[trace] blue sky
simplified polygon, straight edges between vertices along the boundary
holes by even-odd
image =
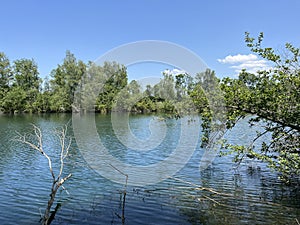
[[[280,49],[286,42],[290,42],[299,48],[300,44],[300,0],[254,0],[250,1],[234,0],[211,0],[207,1],[175,0],[133,0],[123,1],[119,0],[103,1],[98,0],[92,1],[67,0],[63,1],[0,0],[1,8],[0,51],[4,52],[11,61],[22,58],[33,58],[38,64],[41,77],[45,77],[53,69],[62,62],[66,50],[73,52],[77,58],[86,62],[89,60],[93,61],[108,51],[120,45],[141,40],[159,40],[172,42],[189,49],[201,57],[208,66],[215,71],[219,77],[235,75],[241,67],[257,68],[254,66],[266,66],[264,61],[251,54],[244,42],[244,32],[249,31],[252,36],[256,36],[262,31],[265,35],[264,45]],[[140,76],[149,76],[165,67],[165,65],[156,67],[148,63],[146,66],[129,68],[129,76],[136,78]]]

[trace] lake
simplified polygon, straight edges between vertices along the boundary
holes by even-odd
[[[89,119],[82,123],[83,128],[77,127],[75,134],[72,128],[72,114],[47,114],[43,115],[0,115],[0,224],[39,224],[40,215],[44,212],[49,197],[51,185],[51,177],[46,159],[42,155],[23,144],[13,140],[18,132],[23,134],[32,132],[32,123],[40,127],[43,133],[44,149],[53,159],[53,166],[57,173],[58,165],[59,142],[53,130],[66,124],[70,123],[69,136],[80,135],[79,145],[73,140],[68,157],[65,162],[64,174],[72,173],[72,177],[64,183],[65,190],[58,191],[54,207],[58,202],[60,205],[52,224],[192,224],[296,224],[300,219],[300,187],[287,187],[278,181],[276,174],[271,172],[263,163],[249,160],[237,167],[232,161],[232,156],[216,157],[205,170],[199,170],[199,164],[206,151],[200,147],[200,127],[195,116],[179,119],[166,119],[153,115],[137,115],[117,114],[113,116],[107,115],[97,115],[90,120],[95,123],[102,147],[95,145],[93,134],[89,132]],[[249,142],[256,130],[249,128],[246,121],[242,121],[235,129],[226,135],[231,142],[243,144]],[[103,147],[113,159],[131,166],[127,168],[117,168],[109,167],[110,163],[96,150]],[[128,185],[126,189],[126,202],[123,201],[125,178],[121,171],[128,173]],[[174,161],[170,160],[172,155],[180,144],[178,155],[183,159],[174,156]],[[80,144],[85,144],[86,150],[79,149]],[[109,171],[118,175],[112,178]],[[135,174],[135,167],[142,168]],[[160,164],[160,162],[172,162],[168,164]],[[156,184],[154,179],[160,179]]]

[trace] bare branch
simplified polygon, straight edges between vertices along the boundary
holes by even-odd
[[[48,225],[50,224],[52,220],[50,214],[51,208],[54,202],[55,196],[57,192],[57,191],[64,182],[72,176],[72,173],[67,176],[61,179],[62,171],[63,173],[64,164],[64,160],[67,156],[70,148],[72,139],[68,139],[67,147],[66,145],[67,133],[67,126],[66,126],[56,133],[59,139],[61,147],[60,150],[60,168],[58,176],[56,177],[53,171],[51,158],[44,152],[43,147],[43,136],[40,128],[33,124],[32,125],[35,139],[37,144],[35,144],[31,142],[26,139],[26,135],[21,135],[20,133],[16,132],[17,133],[17,137],[15,140],[19,142],[23,143],[27,145],[31,148],[38,151],[39,152],[48,160],[49,169],[52,177],[53,178],[52,183],[50,198],[48,202],[48,204],[43,217],[43,225]]]
[[[59,181],[57,185],[58,185],[59,188],[67,179],[68,179],[72,176],[71,172],[70,174]]]

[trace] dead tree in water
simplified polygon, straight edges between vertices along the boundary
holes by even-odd
[[[64,166],[64,160],[67,156],[71,145],[71,138],[67,138],[67,125],[60,130],[56,133],[60,141],[60,147],[61,145],[60,154],[60,169],[58,175],[55,175],[55,174],[52,167],[52,161],[50,157],[46,154],[43,148],[42,133],[40,129],[40,128],[35,125],[33,125],[34,134],[36,139],[36,144],[32,143],[31,141],[27,140],[25,135],[18,135],[17,141],[19,141],[26,144],[33,149],[37,150],[39,152],[48,160],[48,164],[49,168],[52,178],[52,184],[50,198],[48,202],[47,207],[44,214],[42,218],[42,224],[45,225],[49,225],[52,221],[54,217],[50,215],[51,208],[54,202],[56,194],[59,188],[64,186],[62,186],[65,181],[71,177],[71,174],[68,175],[62,178],[62,174]]]

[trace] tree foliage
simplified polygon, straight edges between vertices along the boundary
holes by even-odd
[[[57,66],[51,73],[53,80],[51,80],[51,86],[53,93],[53,95],[50,101],[51,109],[52,111],[63,112],[72,112],[72,104],[74,100],[74,94],[77,87],[79,83],[86,71],[86,64],[80,60],[77,60],[74,55],[68,50],[62,64]]]
[[[0,99],[2,99],[8,91],[9,89],[10,82],[12,78],[12,73],[9,59],[7,57],[3,52],[0,52]]]
[[[1,99],[1,107],[3,111],[8,112],[33,112],[34,110],[33,105],[36,100],[39,93],[40,81],[37,65],[34,60],[24,59],[16,60],[11,68],[8,59],[6,59],[2,62],[1,91],[2,92]]]
[[[263,127],[263,131],[257,133],[250,146],[238,146],[227,143],[223,146],[231,152],[237,153],[235,160],[239,161],[246,157],[261,160],[280,173],[280,178],[289,183],[294,178],[299,179],[300,171],[300,94],[300,74],[299,59],[300,53],[299,49],[290,44],[286,44],[284,53],[280,54],[276,54],[274,49],[262,47],[263,33],[260,34],[257,40],[251,38],[247,32],[245,40],[248,47],[255,53],[264,59],[269,61],[271,66],[270,69],[263,70],[256,73],[251,73],[244,70],[240,73],[237,79],[229,78],[222,79],[221,85],[225,96],[227,112],[227,128],[233,128],[237,121],[249,114],[253,116],[249,122],[251,126],[259,125]],[[265,141],[268,135],[272,137],[270,141]]]
[[[99,80],[99,84],[103,86],[100,90],[99,96],[97,97],[96,108],[97,111],[105,112],[106,113],[111,111],[116,99],[115,98],[122,89],[126,87],[128,81],[126,67],[115,62],[105,62],[102,68],[101,69],[101,75]]]

